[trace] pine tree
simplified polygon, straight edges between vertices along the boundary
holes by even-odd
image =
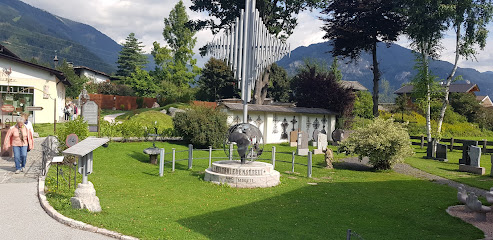
[[[143,47],[142,42],[138,42],[136,38],[134,33],[130,33],[126,39],[121,51],[120,51],[117,63],[118,65],[117,76],[128,77],[135,72],[137,68],[143,69],[147,63],[147,60],[142,50]]]

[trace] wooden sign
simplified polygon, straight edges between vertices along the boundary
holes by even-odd
[[[4,104],[1,108],[2,111],[5,112],[13,112],[15,109],[16,108],[12,105],[8,104]]]
[[[39,106],[28,106],[24,109],[26,109],[26,111],[38,111],[43,110],[43,107]]]

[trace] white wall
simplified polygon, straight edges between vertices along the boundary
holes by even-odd
[[[325,129],[329,141],[332,141],[331,134],[335,129],[335,116],[331,115],[325,115],[326,122],[325,127],[322,121],[324,114],[314,114],[284,113],[273,113],[249,111],[249,115],[252,121],[248,122],[259,127],[263,135],[265,143],[275,143],[288,142],[290,133],[293,129],[293,125],[292,121],[294,116],[297,122],[294,127],[295,131],[300,130],[308,133],[309,139],[313,139],[313,134],[314,128],[313,123],[316,119],[319,123],[318,130],[321,131]],[[243,119],[243,111],[231,111],[226,108],[223,111],[228,115],[227,121],[228,125],[232,126],[238,122],[241,123]],[[283,133],[283,129],[282,125],[285,118],[287,123],[286,130],[287,138],[283,139],[282,137]],[[259,124],[255,122],[260,116],[261,123]],[[310,121],[310,126],[307,128],[308,117]],[[278,118],[275,124],[274,122],[274,118]]]
[[[81,74],[82,74],[90,79],[95,83],[100,83],[105,82],[110,79],[106,76],[102,75],[98,73],[93,72],[86,69],[81,69]]]
[[[65,85],[61,82],[56,85],[56,76],[47,71],[42,70],[19,63],[7,60],[2,58],[0,61],[0,68],[10,68],[12,69],[10,86],[18,86],[31,87],[35,88],[33,101],[34,105],[43,107],[43,110],[34,112],[35,122],[38,123],[54,123],[54,99],[57,99],[57,111],[56,113],[58,120],[63,118],[63,112],[62,110],[65,103]],[[43,98],[43,92],[46,87],[51,98]],[[0,85],[8,85],[7,81],[3,79],[3,74],[0,80]]]

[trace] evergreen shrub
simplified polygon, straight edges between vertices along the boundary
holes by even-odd
[[[212,146],[216,148],[221,146],[223,143],[227,133],[228,127],[226,122],[227,118],[226,114],[216,109],[200,106],[195,106],[183,113],[178,112],[173,119],[174,128],[179,136],[182,136],[184,140],[192,144],[196,147],[205,147]]]
[[[391,169],[394,164],[413,154],[409,135],[406,128],[401,124],[396,122],[392,119],[385,120],[381,118],[377,118],[370,124],[367,127],[356,129],[348,138],[341,142],[340,150],[344,150],[349,154],[358,154],[360,159],[365,156],[367,156],[371,165],[376,169],[381,170]]]

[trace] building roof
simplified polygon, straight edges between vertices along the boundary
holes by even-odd
[[[107,74],[103,72],[89,68],[85,66],[77,66],[73,67],[74,70],[78,70],[83,69],[94,72],[95,73],[105,76],[109,78],[110,78],[110,75]]]
[[[293,107],[286,106],[266,105],[262,105],[250,104],[248,106],[248,110],[251,111],[268,112],[291,113],[314,114],[319,114],[336,115],[336,113],[332,111],[326,109],[318,108]],[[219,105],[224,106],[230,110],[243,111],[243,104],[239,103],[228,103],[224,102]]]
[[[60,71],[29,62],[23,60],[6,48],[2,45],[0,43],[0,58],[2,58],[15,62],[28,66],[39,69],[45,71],[46,71],[54,75],[63,83],[68,86],[72,86],[72,85],[64,75],[64,73]]]
[[[481,101],[481,102],[485,100],[487,100],[485,99],[489,97],[487,96],[476,96],[476,100]]]
[[[346,88],[352,88],[353,90],[362,91],[367,91],[368,89],[362,85],[357,81],[346,81],[342,80],[341,83],[342,86]]]
[[[450,87],[450,92],[453,93],[466,93],[471,92],[480,91],[478,86],[476,85],[478,84],[467,83],[465,84],[451,84]],[[407,94],[412,92],[413,90],[413,86],[411,85],[405,85],[403,86],[394,92],[394,94]]]

